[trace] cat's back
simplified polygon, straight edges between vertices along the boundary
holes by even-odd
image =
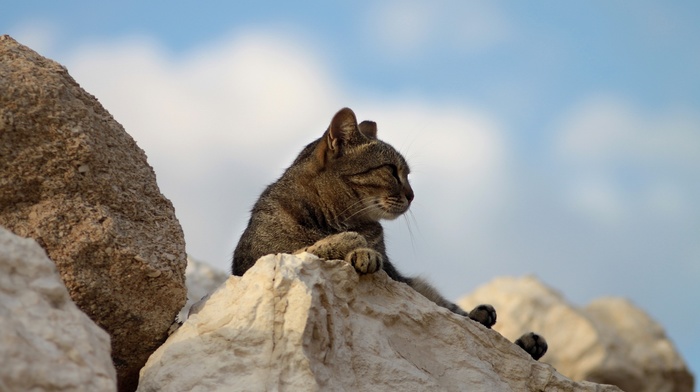
[[[304,185],[313,180],[313,176],[310,172],[309,161],[316,141],[306,146],[300,153],[295,160],[276,181],[266,187],[253,206],[248,224],[235,249],[232,262],[232,271],[234,275],[241,275],[254,264],[257,259],[267,254],[274,253],[290,253],[299,248],[304,242],[313,240],[312,236],[304,232],[302,223],[306,220],[314,221],[307,217],[313,212],[313,203],[309,200],[312,196]]]

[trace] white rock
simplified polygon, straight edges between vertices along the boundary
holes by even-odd
[[[352,267],[341,261],[323,261],[307,253],[298,257],[289,255],[264,256],[242,277],[231,276],[150,358],[141,372],[139,391],[233,391],[237,390],[344,391],[526,391],[530,390],[581,391],[618,391],[616,387],[571,382],[548,365],[534,361],[524,352],[497,333],[435,305],[405,285],[392,281],[384,272],[358,277]]]
[[[512,340],[527,331],[534,331],[543,335],[548,342],[549,350],[541,360],[554,366],[558,371],[574,380],[586,380],[617,385],[625,391],[654,392],[693,392],[693,377],[661,327],[642,311],[626,300],[617,298],[606,298],[598,300],[583,308],[579,308],[570,304],[558,293],[532,277],[515,278],[506,277],[496,279],[458,301],[459,305],[467,309],[481,303],[490,303],[497,309],[498,322],[493,328]]]
[[[0,391],[116,391],[116,372],[111,360],[109,335],[86,316],[72,301],[58,274],[54,264],[34,240],[18,237],[0,226],[0,356],[2,363],[0,367]]]
[[[187,303],[180,312],[178,316],[178,320],[186,320],[190,307],[207,295],[211,293],[223,283],[231,274],[216,269],[205,263],[198,261],[188,254],[187,261],[187,266],[185,272],[185,279],[187,290]]]

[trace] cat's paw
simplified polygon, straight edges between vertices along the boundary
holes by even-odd
[[[497,315],[495,310],[493,306],[487,304],[483,304],[478,306],[468,313],[468,317],[473,320],[478,322],[488,328],[490,328],[496,323],[497,319]]]
[[[353,266],[358,273],[366,274],[374,273],[382,268],[383,260],[382,255],[378,252],[369,248],[358,248],[351,251],[346,255],[345,260]]]
[[[348,249],[348,253],[352,250],[358,248],[362,248],[367,247],[367,242],[366,238],[362,235],[356,232],[352,231],[346,231],[348,232],[343,232],[327,237],[344,249]]]
[[[548,346],[546,340],[540,335],[536,334],[532,332],[530,332],[523,335],[518,339],[514,343],[520,347],[528,353],[534,360],[538,360],[540,358],[547,352]]]
[[[343,232],[328,236],[305,248],[296,251],[295,254],[303,252],[306,252],[314,254],[319,257],[327,260],[346,259],[348,254],[355,249],[367,247],[367,240],[359,233],[349,231],[351,232]]]

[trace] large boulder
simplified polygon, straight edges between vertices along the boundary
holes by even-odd
[[[533,330],[542,334],[548,340],[549,350],[541,360],[552,365],[563,374],[575,380],[585,380],[616,385],[625,391],[646,392],[692,392],[694,380],[683,360],[660,326],[645,313],[627,300],[619,298],[605,298],[597,300],[582,308],[571,305],[557,292],[543,284],[534,277],[502,277],[482,286],[457,303],[466,308],[486,301],[494,306],[498,313],[498,322],[494,328],[508,338],[515,338],[526,331]]]
[[[323,261],[310,254],[296,256],[280,254],[262,257],[243,277],[230,276],[151,357],[141,372],[139,391],[178,391],[182,390],[233,391],[283,390],[300,391],[421,391],[434,390],[457,391],[619,391],[616,387],[568,380],[549,365],[532,360],[525,352],[496,332],[437,306],[404,284],[391,280],[383,271],[361,277],[344,261]]]
[[[184,237],[170,201],[160,194],[152,168],[148,165],[145,154],[96,99],[81,88],[61,65],[43,57],[6,35],[0,37],[0,223],[20,236],[34,238],[54,261],[73,300],[93,320],[111,335],[112,357],[117,370],[120,391],[134,390],[138,381],[138,372],[149,356],[165,340],[167,330],[185,302],[184,272],[186,261]]]
[[[60,278],[53,262],[48,259],[43,249],[33,240],[18,237],[0,226],[0,357],[2,361],[0,368],[0,391],[116,391],[116,373],[110,357],[110,343],[108,334],[87,317],[72,301]]]

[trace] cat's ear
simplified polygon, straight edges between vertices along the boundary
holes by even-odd
[[[377,126],[375,122],[371,121],[364,121],[358,125],[360,131],[364,136],[368,138],[375,139],[377,138]]]
[[[327,141],[329,148],[337,153],[344,147],[360,141],[361,134],[360,134],[355,114],[350,108],[344,108],[337,112],[334,116],[329,127],[327,137]]]
[[[368,139],[360,132],[354,112],[348,108],[344,108],[335,114],[328,129],[324,135],[316,150],[316,155],[321,166],[325,165],[328,158],[342,156],[344,149],[348,146],[362,143]]]

